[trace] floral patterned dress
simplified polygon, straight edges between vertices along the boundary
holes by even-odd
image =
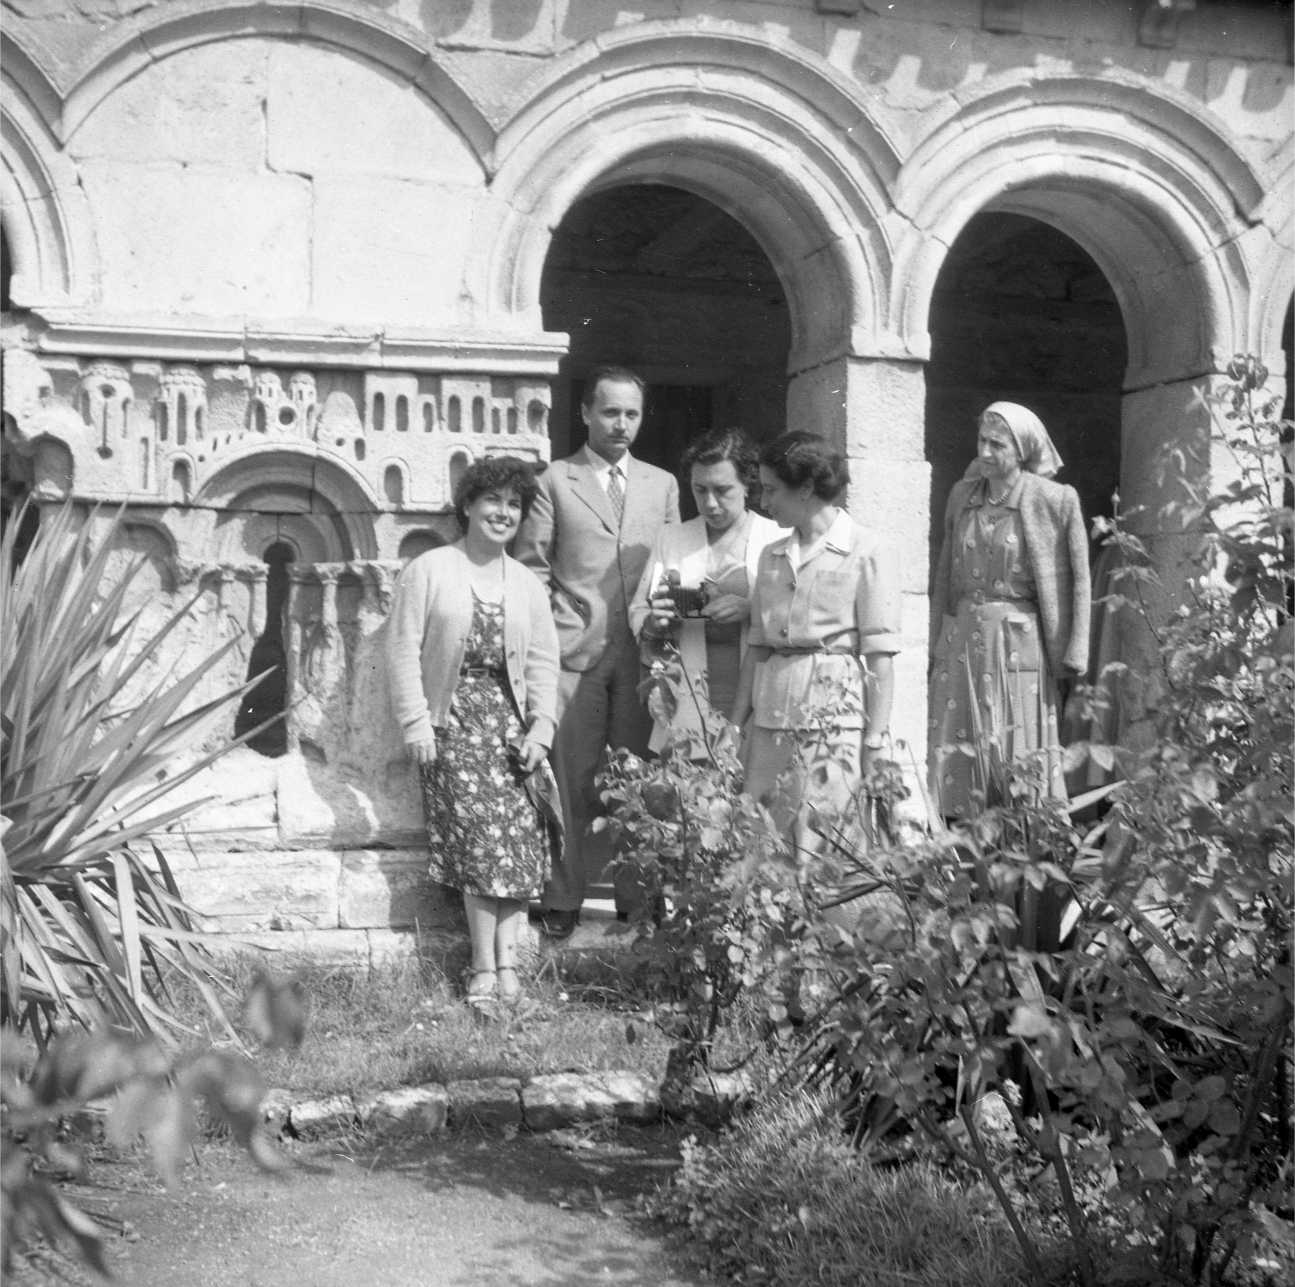
[[[539,895],[549,874],[548,832],[511,761],[508,744],[521,736],[522,725],[511,698],[504,668],[503,604],[483,602],[474,595],[473,617],[447,728],[437,728],[437,760],[421,767],[422,794],[431,855],[429,868],[432,879],[467,893],[488,897],[528,900]]]
[[[937,806],[946,818],[974,814],[986,790],[975,749],[978,737],[996,747],[1007,763],[1039,758],[1046,795],[1065,799],[1055,684],[1049,670],[1039,624],[1036,590],[1026,554],[1020,512],[1009,502],[968,504],[955,524],[951,554],[951,583],[957,611],[944,617],[934,649],[929,726],[930,782]]]

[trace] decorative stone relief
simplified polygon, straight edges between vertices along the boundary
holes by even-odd
[[[13,348],[3,352],[5,406],[10,422],[5,429],[15,450],[33,459],[34,493],[39,500],[57,500],[69,495],[73,484],[76,448],[90,448],[86,424],[68,401],[55,393],[52,376],[30,351]]]
[[[207,390],[205,381],[197,369],[187,366],[174,366],[163,371],[158,381],[159,390],[154,410],[154,419],[159,447],[171,442],[179,448],[203,441],[207,411]]]
[[[474,458],[505,453],[547,461],[550,394],[547,383],[533,378],[338,370],[284,372],[276,368],[88,360],[47,367],[32,352],[13,350],[5,353],[5,373],[18,441],[45,459],[42,496],[166,503],[183,509],[195,503],[220,504],[222,492],[203,491],[231,467],[252,459],[260,471],[269,447],[279,459],[298,457],[306,477],[323,462],[330,461],[355,490],[347,509],[372,513],[428,514],[448,511],[455,479]],[[396,548],[377,552],[395,557]]]

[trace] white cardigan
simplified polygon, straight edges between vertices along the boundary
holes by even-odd
[[[665,571],[678,570],[681,586],[695,588],[701,585],[707,573],[708,549],[707,531],[704,519],[699,516],[682,524],[667,526],[661,530],[629,609],[629,624],[635,636],[639,638],[650,611],[648,596],[654,569],[658,563]],[[677,642],[683,665],[691,675],[701,675],[707,668],[704,619],[688,618],[679,623]],[[749,511],[750,522],[744,556],[749,586],[753,587],[760,553],[768,544],[786,535],[788,531],[762,515]],[[676,720],[693,731],[700,732],[698,713],[691,702],[680,701]],[[665,728],[654,727],[651,748],[658,751],[665,742]],[[744,655],[749,625],[744,622],[740,634],[740,648]]]

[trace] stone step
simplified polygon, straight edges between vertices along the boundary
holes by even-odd
[[[287,1092],[275,1089],[266,1096],[262,1114],[268,1133],[284,1138],[317,1139],[359,1128],[377,1134],[425,1135],[467,1125],[510,1127],[537,1132],[603,1119],[642,1125],[657,1121],[661,1115],[661,1097],[657,1085],[635,1072],[614,1070],[583,1073],[539,1074],[525,1079],[503,1078],[437,1083],[376,1092],[357,1099],[345,1094],[293,1102]]]

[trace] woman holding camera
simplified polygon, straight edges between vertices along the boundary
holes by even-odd
[[[849,479],[846,459],[827,440],[813,433],[792,430],[766,445],[758,458],[763,506],[773,519],[793,530],[762,551],[753,588],[748,646],[733,711],[734,723],[747,726],[744,752],[746,792],[764,801],[799,856],[820,850],[824,835],[838,826],[858,784],[886,745],[893,698],[893,655],[899,650],[901,598],[897,558],[877,536],[854,523],[840,504]]]
[[[518,996],[517,939],[528,900],[542,893],[554,845],[560,842],[560,812],[546,756],[554,735],[559,646],[547,595],[537,577],[505,552],[538,491],[532,466],[518,458],[500,457],[480,460],[466,470],[456,489],[455,511],[462,534],[458,541],[426,552],[404,568],[398,580],[388,627],[388,661],[393,710],[402,728],[407,754],[419,769],[434,880],[462,891],[473,958],[466,991],[469,1003]]]
[[[750,614],[750,586],[762,548],[782,534],[777,525],[746,507],[757,481],[756,449],[739,429],[710,430],[688,446],[683,458],[683,470],[698,508],[698,516],[686,523],[664,527],[629,610],[630,624],[650,659],[667,640],[677,646],[684,673],[673,692],[674,709],[668,722],[656,721],[650,747],[660,751],[670,734],[701,736],[704,702],[725,715],[730,710],[736,690]]]

